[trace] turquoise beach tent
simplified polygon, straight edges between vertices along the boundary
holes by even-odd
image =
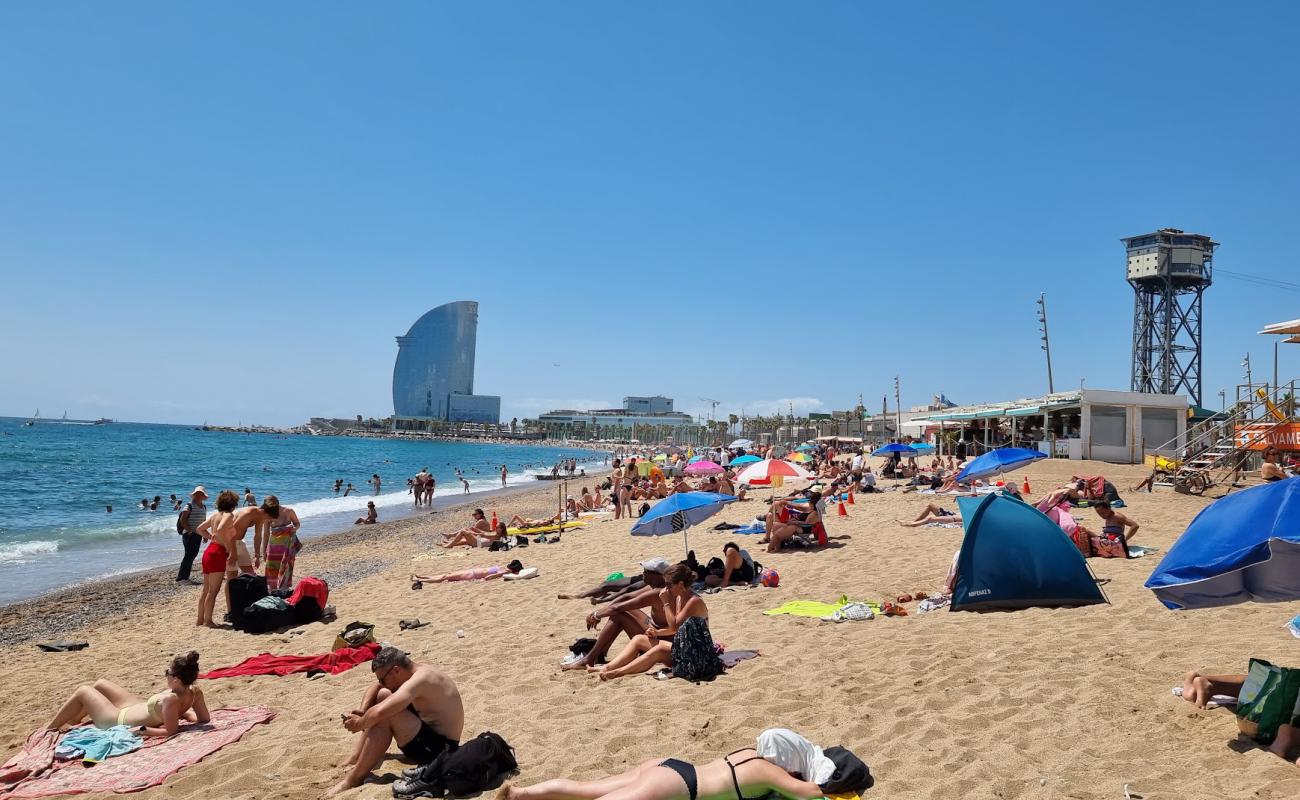
[[[1082,555],[1056,523],[1031,505],[996,494],[957,498],[965,533],[957,562],[957,578],[950,607],[952,611],[1012,610],[1030,607],[1080,606],[1108,602],[1098,586]]]

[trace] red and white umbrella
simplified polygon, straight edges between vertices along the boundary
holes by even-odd
[[[807,479],[812,479],[812,475],[796,464],[781,460],[773,459],[768,459],[748,465],[736,477],[736,483],[748,483],[757,480],[769,479],[774,476],[779,475],[790,478]]]

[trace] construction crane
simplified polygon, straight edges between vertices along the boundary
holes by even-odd
[[[711,410],[709,418],[710,422],[714,421],[716,407],[722,402],[711,398],[699,397],[698,400],[712,404],[711,405]]]

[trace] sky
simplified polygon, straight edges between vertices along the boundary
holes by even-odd
[[[1120,238],[1171,226],[1215,237],[1217,269],[1298,284],[1293,236],[1300,209],[1298,5],[1285,3],[826,2],[561,2],[3,3],[0,14],[0,414],[179,422],[297,424],[312,416],[390,415],[395,338],[431,307],[460,299],[480,302],[475,392],[501,395],[504,419],[560,408],[613,407],[627,394],[668,394],[688,413],[799,413],[879,406],[898,375],[904,407],[941,393],[960,404],[1034,396],[1048,388],[1035,304],[1046,293],[1056,386],[1128,389],[1133,301]],[[1300,317],[1300,292],[1219,274],[1205,296],[1205,405],[1241,381],[1243,355],[1252,353],[1256,380],[1272,378],[1272,341],[1255,333],[1266,323]],[[1300,345],[1282,346],[1281,380],[1300,375]]]

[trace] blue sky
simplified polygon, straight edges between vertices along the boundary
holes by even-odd
[[[1292,282],[1299,197],[1296,6],[1283,3],[640,3],[12,3],[0,7],[0,260],[3,287],[0,413],[93,416],[152,421],[298,423],[310,415],[390,414],[394,338],[430,307],[461,298],[480,301],[477,392],[501,395],[506,419],[556,407],[617,404],[624,394],[667,393],[692,412],[720,399],[719,412],[846,409],[862,394],[873,411],[899,374],[906,406],[942,392],[960,403],[1018,397],[1046,390],[1034,300],[1047,292],[1057,387],[1128,388],[1132,305],[1119,238],[1170,225],[1216,237],[1219,268]],[[1205,298],[1206,405],[1238,382],[1244,352],[1271,374],[1272,344],[1255,333],[1263,323],[1300,317],[1300,294],[1220,277]],[[1300,373],[1300,347],[1281,355],[1282,378]]]

